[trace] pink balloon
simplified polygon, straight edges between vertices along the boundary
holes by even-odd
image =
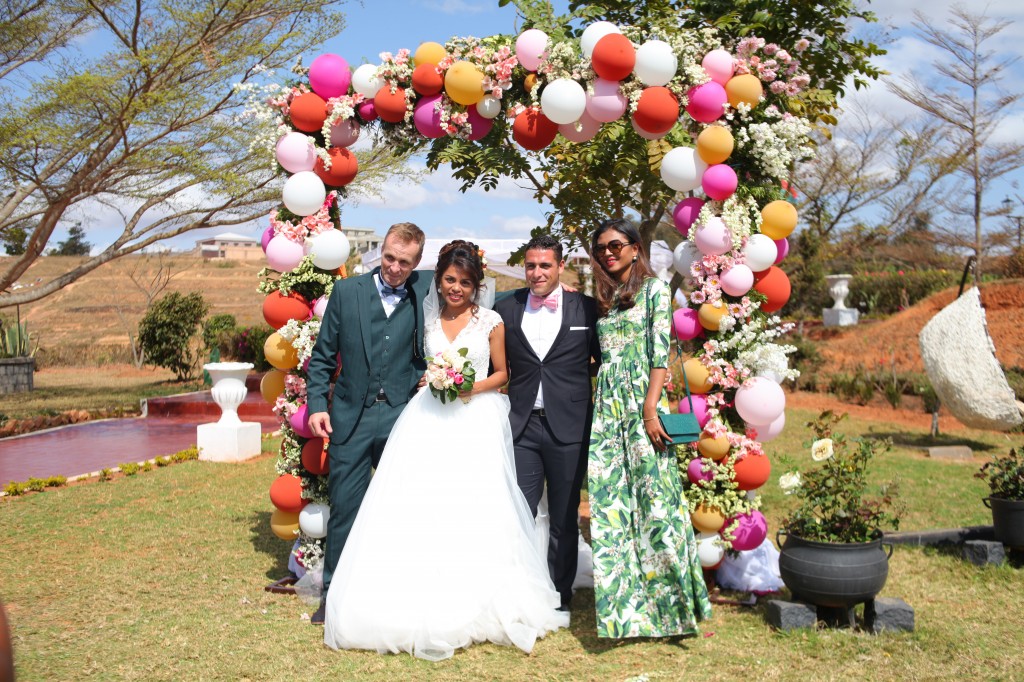
[[[769,424],[763,425],[747,424],[747,426],[753,433],[753,438],[763,443],[771,441],[779,435],[784,430],[786,419],[784,411],[778,418]]]
[[[378,117],[373,100],[367,100],[358,105],[357,112],[358,114],[364,121],[369,122],[377,119]]]
[[[695,227],[694,243],[703,255],[723,255],[733,248],[731,233],[720,217],[713,217],[705,223]]]
[[[312,307],[312,314],[322,319],[326,310],[328,298],[324,296],[321,296],[314,300]]]
[[[691,227],[698,217],[699,213],[705,202],[701,199],[695,197],[691,197],[683,200],[677,204],[673,212],[673,218],[677,229],[683,237],[687,237]]]
[[[632,127],[637,134],[641,137],[648,140],[658,140],[663,138],[668,132],[660,133],[651,133],[638,126],[635,119],[631,118]]]
[[[702,177],[702,187],[705,193],[711,198],[719,201],[723,201],[731,196],[736,190],[738,183],[737,175],[731,167],[725,164],[716,164],[708,167]]]
[[[307,405],[303,404],[289,418],[289,424],[298,436],[305,438],[312,438],[314,435],[308,424],[308,410]]]
[[[275,235],[273,226],[268,226],[264,231],[261,236],[261,247],[264,253],[266,253],[268,245],[270,241]]]
[[[349,147],[357,141],[360,133],[361,126],[355,118],[351,118],[339,122],[333,125],[330,132],[330,141],[332,146],[337,147]]]
[[[523,68],[529,71],[536,71],[540,64],[543,54],[547,48],[549,40],[547,34],[537,29],[529,29],[518,36],[515,45],[515,54]]]
[[[619,82],[598,78],[593,83],[593,95],[588,92],[586,110],[595,120],[603,123],[617,120],[625,113],[628,101],[621,91]]]
[[[735,407],[741,418],[748,423],[755,424],[771,424],[784,412],[786,400],[783,389],[777,384],[769,379],[762,377],[752,377],[744,382],[737,390],[735,397]]]
[[[686,107],[687,113],[695,120],[702,123],[711,123],[721,118],[724,113],[724,108],[728,101],[726,91],[723,85],[715,81],[711,81],[692,88],[688,91],[688,103]]]
[[[767,522],[763,514],[756,509],[750,512],[738,515],[728,522],[738,521],[739,525],[733,532],[734,539],[732,543],[732,549],[739,551],[749,551],[757,548],[763,543],[767,535]]]
[[[468,107],[468,121],[471,125],[472,131],[468,138],[470,141],[477,141],[488,135],[493,127],[493,119],[486,118],[479,113],[476,107]]]
[[[420,134],[428,138],[439,138],[445,135],[445,131],[441,127],[441,116],[440,111],[436,110],[434,105],[441,101],[441,94],[421,98],[415,105],[413,117],[415,125]]]
[[[268,242],[266,252],[268,264],[272,269],[282,273],[289,272],[300,264],[305,254],[303,245],[293,241],[282,235],[276,235]]]
[[[788,238],[783,238],[778,240],[774,240],[778,250],[778,255],[773,264],[778,264],[787,257],[790,249]]]
[[[576,123],[562,124],[558,126],[559,132],[568,140],[572,142],[579,143],[585,142],[591,140],[597,133],[602,125],[585,111],[578,122],[581,126],[581,130],[576,130]]]
[[[678,339],[685,340],[695,339],[703,328],[699,322],[697,310],[687,307],[677,309],[673,313],[673,332]]]
[[[731,296],[742,296],[750,290],[754,283],[754,275],[750,268],[744,264],[736,264],[721,273],[720,281],[723,292]]]
[[[309,77],[310,85],[313,91],[324,99],[341,96],[347,92],[351,81],[351,74],[347,61],[341,56],[327,53],[319,56],[310,64]]]
[[[733,75],[734,71],[734,60],[732,55],[723,49],[717,49],[708,53],[702,60],[702,66],[714,82],[724,85]]]
[[[709,481],[713,479],[714,473],[705,469],[701,457],[697,457],[690,462],[687,468],[687,474],[688,478],[692,484],[696,484],[700,481]]]
[[[281,137],[276,144],[276,158],[281,166],[290,173],[313,170],[317,156],[306,135],[298,132],[290,132]]]
[[[707,424],[710,419],[707,407],[707,396],[703,394],[691,394],[689,402],[684,393],[684,397],[680,399],[678,407],[679,413],[686,414],[690,413],[690,403],[692,403],[693,413],[697,420],[700,427],[702,428]]]

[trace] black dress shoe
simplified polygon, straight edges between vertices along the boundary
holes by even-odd
[[[556,610],[560,612],[571,612],[571,608],[569,604],[561,604]]]
[[[326,600],[322,599],[318,608],[311,616],[310,619],[311,624],[316,625],[324,625],[326,609]]]

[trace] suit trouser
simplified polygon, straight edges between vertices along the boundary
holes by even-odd
[[[550,520],[550,537],[547,560],[552,582],[560,594],[563,604],[568,604],[572,596],[572,585],[577,571],[579,530],[577,521],[581,485],[585,473],[589,443],[562,443],[555,438],[544,416],[531,414],[523,431],[514,444],[517,481],[535,517],[542,496],[546,479]]]
[[[372,470],[379,465],[381,456],[393,426],[406,404],[392,406],[385,402],[375,402],[363,409],[358,422],[347,439],[338,443],[331,442],[329,446],[330,471],[328,477],[328,494],[331,507],[326,536],[323,578],[324,599],[343,550],[369,484]]]

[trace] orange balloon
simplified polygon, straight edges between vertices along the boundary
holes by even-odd
[[[721,318],[727,314],[727,309],[723,303],[717,307],[710,303],[703,303],[698,311],[698,319],[702,327],[710,331],[718,331]]]
[[[278,332],[274,332],[267,339],[264,346],[264,353],[267,360],[274,367],[281,370],[289,370],[295,368],[298,364],[298,353],[291,343],[282,337]]]
[[[288,110],[293,126],[297,129],[304,132],[316,132],[321,129],[327,117],[326,102],[319,96],[314,93],[305,93],[293,99]]]
[[[762,486],[770,478],[771,468],[769,458],[765,455],[748,454],[734,463],[734,480],[740,490],[753,490]]]
[[[726,127],[718,125],[713,125],[704,129],[697,137],[696,145],[697,153],[704,162],[710,165],[723,163],[730,157],[734,149],[734,137]]]
[[[712,437],[706,432],[702,432],[699,438],[697,448],[704,456],[715,461],[719,461],[725,458],[731,447],[727,436]]]
[[[346,148],[332,147],[327,150],[331,161],[331,169],[326,169],[322,158],[318,156],[313,169],[317,176],[329,187],[342,187],[353,181],[358,172],[358,163],[356,155]]]
[[[260,389],[261,395],[266,402],[271,405],[275,404],[277,399],[284,391],[286,374],[279,370],[274,369],[267,372],[261,380]]]
[[[714,386],[711,382],[710,378],[710,374],[705,366],[696,358],[690,358],[684,362],[683,369],[689,388],[692,393],[705,394],[712,390]]]
[[[390,87],[386,85],[378,91],[373,100],[375,110],[378,116],[384,121],[392,123],[399,123],[404,120],[407,110],[407,104],[405,96],[405,90],[402,88],[397,88],[393,94]]]
[[[285,325],[291,320],[305,321],[309,318],[311,311],[308,301],[300,293],[292,292],[286,295],[275,289],[264,300],[262,306],[264,318],[271,327],[276,330]]]
[[[634,117],[635,123],[644,131],[653,134],[660,134],[667,133],[675,124],[679,117],[679,103],[675,96],[668,88],[659,86],[645,88],[639,99]]]
[[[294,541],[299,532],[299,514],[296,512],[285,512],[279,509],[275,509],[271,516],[270,523],[272,532],[279,538],[286,541]]]
[[[691,512],[691,521],[694,528],[700,532],[709,533],[716,533],[724,526],[726,520],[724,515],[718,508],[701,505]]]
[[[730,105],[734,108],[738,108],[741,103],[746,104],[752,108],[757,106],[763,94],[763,87],[760,80],[752,74],[740,74],[726,81],[725,88]]]
[[[444,86],[444,79],[438,71],[435,64],[429,63],[422,63],[417,66],[414,71],[412,77],[412,87],[419,94],[423,96],[431,96],[440,93]]]
[[[769,269],[755,274],[755,283],[753,289],[767,296],[767,301],[763,302],[760,309],[764,312],[771,313],[780,310],[789,300],[791,293],[791,284],[785,272],[776,266],[771,266]]]
[[[776,200],[766,205],[761,211],[762,220],[761,233],[776,241],[788,237],[796,227],[798,220],[798,214],[795,206],[786,200]]]
[[[539,151],[551,144],[558,132],[558,125],[549,120],[538,108],[534,107],[524,111],[517,116],[513,124],[513,139],[522,147],[531,151]]]
[[[630,40],[625,36],[619,33],[610,33],[601,38],[595,45],[592,54],[592,67],[596,74],[602,78],[611,81],[620,81],[630,76],[636,63],[636,52]]]
[[[483,85],[484,75],[472,62],[460,61],[455,63],[445,72],[444,81],[445,91],[454,102],[467,106],[477,103],[484,98]]]
[[[322,475],[328,473],[329,469],[329,459],[327,445],[324,438],[312,438],[303,445],[301,453],[301,461],[304,468],[312,474],[317,475]]]
[[[445,48],[440,44],[436,42],[423,42],[416,50],[413,56],[413,62],[417,67],[427,64],[436,65],[443,61],[447,55]]]
[[[308,502],[300,496],[303,490],[301,478],[293,474],[287,474],[277,477],[270,487],[270,498],[275,507],[286,512],[298,513]]]
[[[531,92],[536,85],[538,80],[536,74],[530,72],[524,79],[524,87],[527,92]]]

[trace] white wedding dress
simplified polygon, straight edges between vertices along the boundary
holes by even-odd
[[[484,641],[516,646],[529,653],[538,637],[569,624],[569,613],[556,611],[561,601],[550,580],[545,559],[537,551],[533,517],[517,485],[507,397],[496,392],[481,393],[465,404],[460,400],[444,405],[424,387],[413,397],[396,422],[351,531],[327,594],[325,642],[330,647],[409,653],[428,660],[448,659],[457,648]],[[496,312],[483,307],[452,343],[447,340],[436,318],[427,322],[427,357],[451,347],[465,348],[480,381],[488,374],[490,331],[502,321]]]

